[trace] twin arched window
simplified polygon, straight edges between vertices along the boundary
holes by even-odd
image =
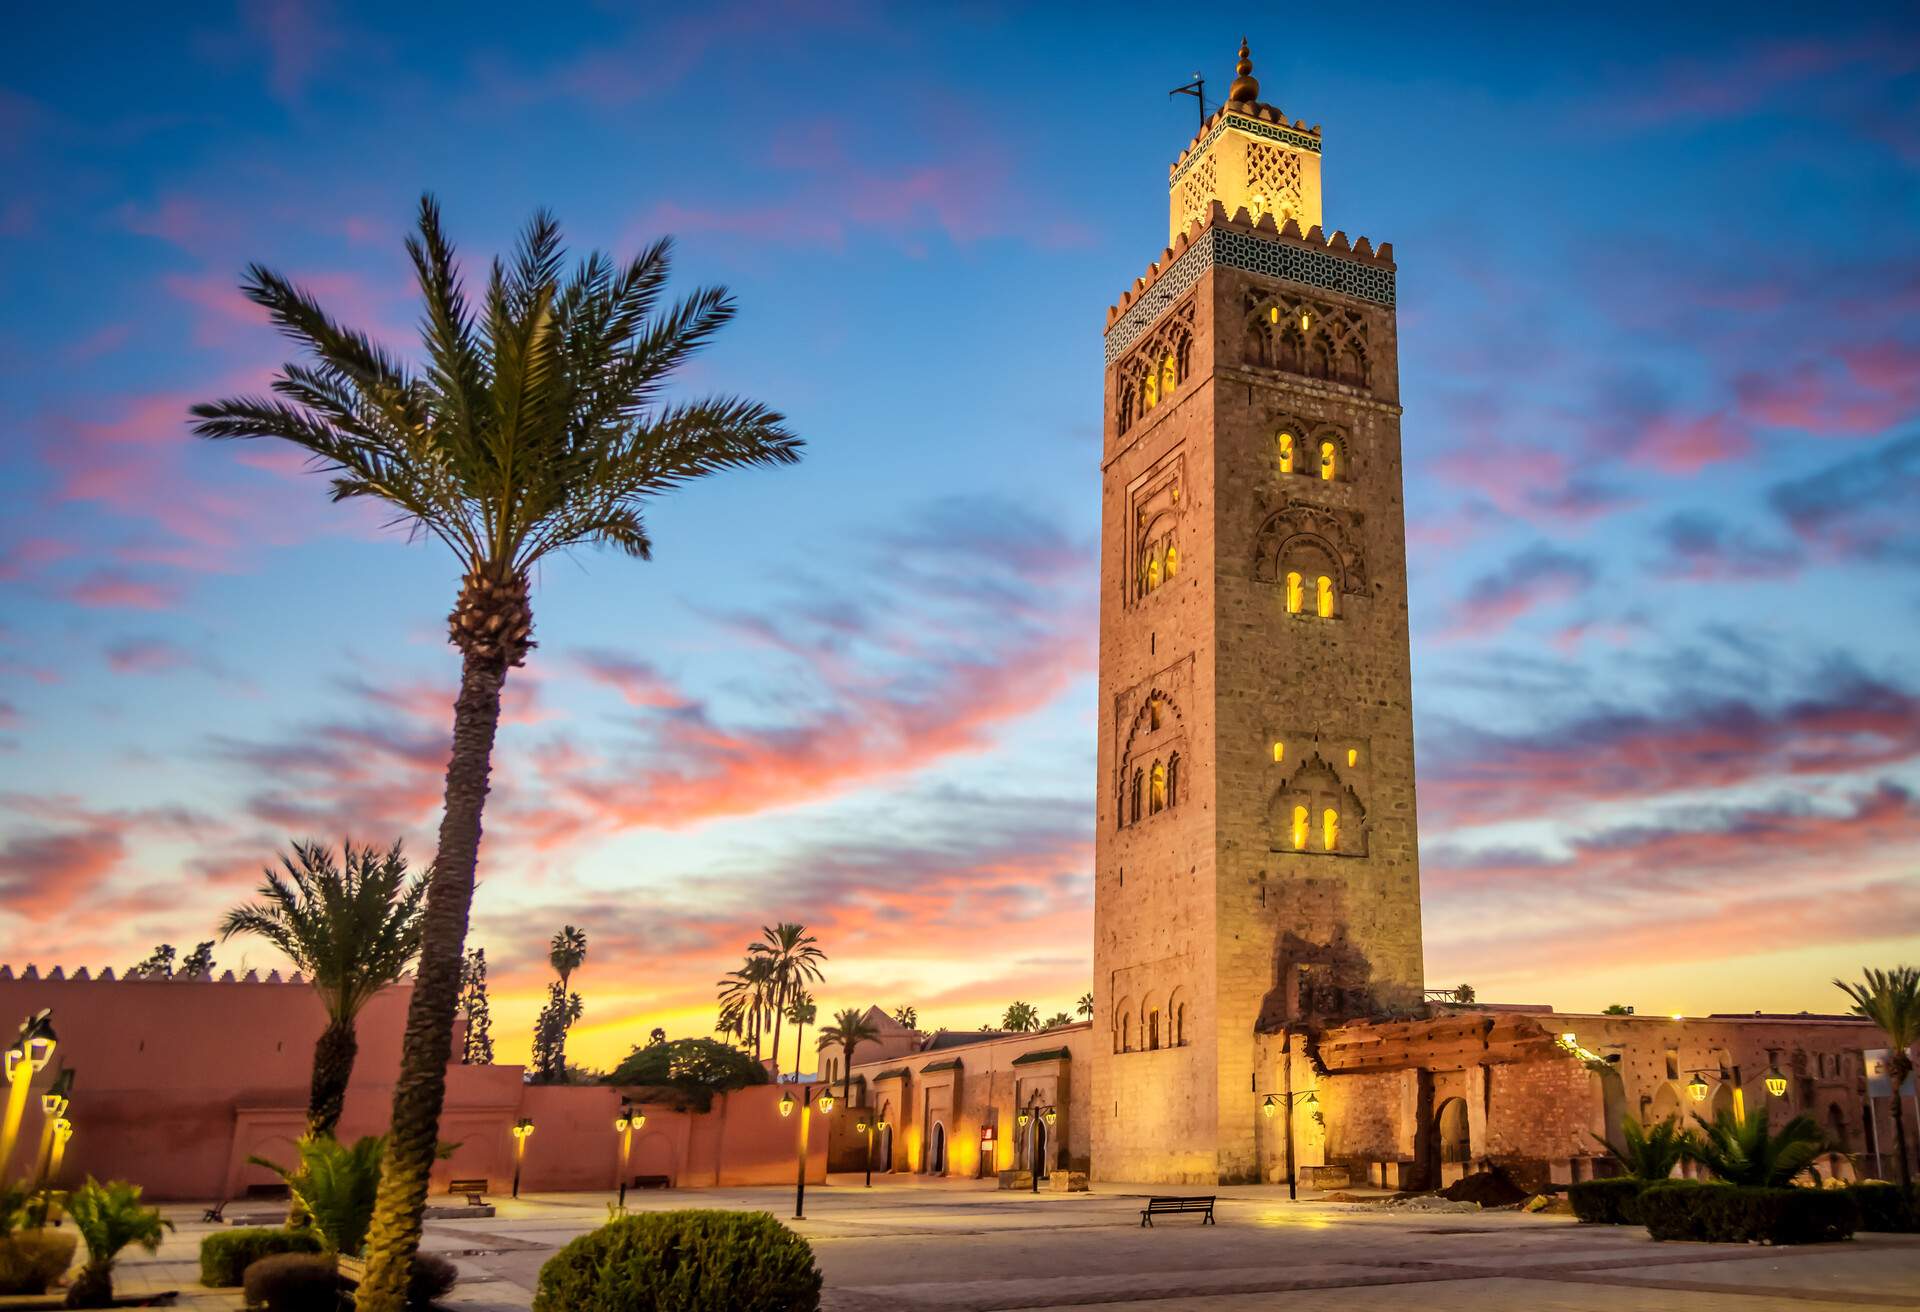
[[[1278,473],[1289,476],[1298,471],[1303,457],[1312,458],[1302,451],[1301,440],[1290,430],[1282,430],[1276,438]],[[1343,476],[1341,448],[1339,442],[1329,437],[1323,437],[1317,444],[1317,472],[1320,480],[1329,482],[1338,480]]]
[[[1313,818],[1309,806],[1303,803],[1296,803],[1292,809],[1291,838],[1293,851],[1306,851],[1314,834]],[[1340,838],[1340,818],[1337,809],[1329,807],[1322,810],[1319,820],[1319,836],[1322,851],[1333,852],[1338,850]]]
[[[1321,618],[1332,618],[1335,614],[1335,592],[1332,579],[1327,575],[1317,575],[1314,585],[1314,613]],[[1305,609],[1306,579],[1299,571],[1289,571],[1286,577],[1286,609],[1289,614],[1302,614]]]
[[[1175,753],[1164,761],[1156,760],[1147,769],[1136,768],[1131,777],[1128,794],[1126,823],[1138,823],[1144,815],[1158,814],[1176,804],[1181,796],[1180,755]]]
[[[1170,533],[1146,545],[1142,555],[1140,581],[1142,594],[1150,593],[1177,575],[1180,567],[1180,558],[1176,542]]]

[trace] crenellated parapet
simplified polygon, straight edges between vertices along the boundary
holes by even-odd
[[[1392,308],[1396,301],[1396,270],[1391,242],[1375,247],[1365,235],[1351,241],[1340,229],[1328,235],[1317,224],[1303,232],[1295,220],[1278,221],[1270,211],[1255,218],[1243,207],[1229,215],[1216,199],[1203,217],[1190,223],[1107,312],[1105,362],[1110,364],[1134,344],[1176,298],[1194,285],[1203,271],[1218,264],[1288,280]]]
[[[251,968],[238,978],[232,970],[222,971],[217,977],[209,972],[193,974],[177,973],[170,976],[123,974],[117,977],[111,966],[94,973],[84,966],[69,974],[57,964],[42,975],[36,963],[28,963],[16,974],[11,964],[0,964],[0,982],[10,981],[79,982],[128,985],[277,984],[305,987],[311,982],[298,970],[285,978],[276,968],[263,975]],[[413,972],[406,972],[397,981],[401,985],[411,984],[415,978]]]

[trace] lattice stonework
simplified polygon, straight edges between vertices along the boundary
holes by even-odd
[[[1187,175],[1182,185],[1182,199],[1186,224],[1205,217],[1216,194],[1217,177],[1215,157],[1210,151]]]
[[[1251,215],[1256,222],[1263,214],[1272,213],[1277,222],[1284,223],[1287,218],[1299,216],[1302,200],[1300,157],[1296,152],[1255,142],[1248,142],[1246,149],[1247,188]]]
[[[1174,300],[1193,286],[1207,269],[1219,264],[1345,294],[1392,308],[1395,302],[1395,275],[1393,270],[1267,238],[1224,229],[1209,228],[1151,284],[1114,324],[1105,336],[1104,363],[1109,365],[1136,344]]]

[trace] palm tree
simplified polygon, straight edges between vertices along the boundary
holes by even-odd
[[[917,1009],[911,1005],[902,1005],[897,1007],[892,1014],[892,1018],[899,1024],[908,1029],[917,1029]]]
[[[1042,1023],[1041,1028],[1050,1029],[1072,1024],[1074,1018],[1067,1012],[1057,1012]]]
[[[1912,1180],[1900,1090],[1915,1068],[1910,1051],[1920,1039],[1920,968],[1902,965],[1892,970],[1866,969],[1860,983],[1832,982],[1852,1000],[1852,1012],[1869,1020],[1885,1032],[1890,1042],[1888,1072],[1894,1095],[1892,1103],[1896,1156],[1902,1189],[1910,1189]]]
[[[1090,991],[1081,995],[1076,1006],[1076,1012],[1081,1019],[1092,1020],[1094,1012],[1094,994]]]
[[[723,1023],[731,1016],[744,1038],[744,1042],[751,1045],[755,1058],[760,1059],[763,1022],[772,994],[772,960],[764,955],[749,954],[741,968],[730,972],[718,984]]]
[[[1800,1114],[1786,1123],[1777,1134],[1769,1130],[1766,1116],[1739,1117],[1725,1108],[1710,1122],[1696,1114],[1694,1118],[1705,1132],[1691,1139],[1685,1153],[1728,1184],[1781,1188],[1789,1184],[1830,1148],[1826,1137],[1812,1117]]]
[[[1040,1019],[1036,1008],[1024,1001],[1016,1001],[1007,1008],[1000,1023],[1000,1028],[1014,1032],[1030,1032],[1040,1028]]]
[[[804,1060],[804,1030],[807,1025],[815,1022],[817,1009],[812,993],[802,988],[797,989],[787,1008],[787,1018],[796,1025],[796,1058],[793,1077],[798,1080]]]
[[[550,963],[559,976],[562,990],[566,990],[572,973],[579,968],[587,954],[587,941],[585,932],[571,925],[565,925],[563,930],[555,934],[550,942]]]
[[[772,1046],[776,1067],[780,1048],[780,1030],[790,996],[807,982],[817,982],[823,977],[819,964],[827,956],[817,945],[817,940],[800,924],[784,922],[776,926],[763,927],[761,941],[749,945],[749,956],[767,960],[771,1008],[774,1027]]]
[[[356,848],[350,841],[343,844],[343,864],[336,865],[332,851],[316,843],[293,843],[291,856],[281,855],[281,870],[267,869],[258,893],[262,901],[230,909],[219,926],[223,941],[243,932],[264,938],[308,975],[326,1011],[329,1023],[316,1043],[310,1086],[307,1132],[310,1137],[331,1134],[338,1123],[357,1054],[356,1018],[378,992],[398,980],[420,949],[428,877],[410,878],[399,841],[383,855],[370,846]]]
[[[585,931],[566,924],[551,940],[549,960],[559,977],[559,989],[540,1018],[546,1023],[544,1032],[536,1037],[542,1044],[541,1076],[547,1082],[565,1082],[565,1046],[568,1029],[583,1011],[579,995],[570,995],[567,990],[571,974],[583,964],[588,948]]]
[[[90,1176],[67,1200],[67,1210],[86,1248],[87,1258],[71,1282],[65,1302],[71,1308],[96,1308],[113,1306],[112,1271],[120,1251],[135,1243],[150,1253],[157,1251],[166,1231],[174,1229],[174,1224],[143,1203],[141,1186],[117,1180],[102,1184]]]
[[[855,1051],[860,1043],[877,1038],[878,1032],[859,1009],[849,1008],[836,1012],[834,1024],[821,1030],[820,1039],[826,1043],[838,1044],[844,1053],[842,1097],[844,1101],[849,1096],[851,1072]]]
[[[1676,1118],[1668,1117],[1649,1126],[1630,1113],[1623,1116],[1621,1129],[1623,1146],[1617,1147],[1600,1135],[1592,1136],[1622,1163],[1630,1176],[1648,1181],[1667,1179],[1679,1163],[1691,1156],[1696,1149],[1696,1134],[1689,1128],[1683,1127]]]
[[[509,669],[523,664],[532,643],[531,572],[542,559],[578,545],[602,544],[644,559],[651,547],[641,511],[646,499],[724,469],[795,462],[802,446],[778,413],[733,396],[669,404],[662,392],[670,376],[732,318],[735,306],[723,288],[707,288],[655,314],[670,268],[670,242],[657,241],[623,268],[595,253],[562,278],[564,254],[558,223],[543,211],[530,221],[512,261],[494,263],[482,306],[470,308],[435,202],[427,195],[407,246],[425,302],[421,331],[428,365],[417,372],[327,314],[307,293],[263,266],[250,264],[241,290],[312,357],[283,365],[269,397],[243,396],[194,407],[197,434],[214,439],[272,437],[293,443],[333,475],[333,497],[381,499],[411,530],[449,546],[465,574],[448,628],[463,663],[419,971],[406,1031],[367,1271],[356,1296],[359,1312],[400,1312],[417,1243],[435,1147],[502,690]]]

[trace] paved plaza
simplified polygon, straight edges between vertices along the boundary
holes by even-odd
[[[1280,1187],[1221,1188],[1216,1227],[1189,1217],[1162,1218],[1153,1229],[1140,1229],[1137,1213],[1148,1187],[1105,1186],[1091,1195],[1009,1194],[966,1183],[880,1183],[868,1191],[854,1175],[808,1191],[806,1220],[792,1224],[811,1241],[826,1279],[827,1312],[1004,1312],[1059,1307],[1124,1309],[1128,1312],[1253,1312],[1310,1306],[1317,1312],[1416,1307],[1442,1312],[1614,1312],[1682,1308],[1689,1312],[1764,1312],[1838,1306],[1920,1309],[1920,1236],[1864,1235],[1844,1245],[1795,1248],[1654,1243],[1639,1229],[1582,1227],[1569,1218],[1504,1212],[1422,1211],[1311,1199],[1289,1204]],[[429,1222],[426,1247],[455,1259],[463,1278],[447,1305],[469,1312],[527,1309],[539,1268],[559,1245],[605,1221],[609,1195],[560,1194],[499,1201],[495,1218]],[[240,1304],[236,1293],[199,1290],[194,1255],[207,1227],[194,1209],[168,1208],[180,1228],[158,1255],[123,1262],[123,1292],[178,1289],[181,1307],[227,1312]],[[629,1197],[634,1210],[692,1206],[769,1210],[784,1220],[792,1216],[791,1190],[760,1188],[646,1193]]]

